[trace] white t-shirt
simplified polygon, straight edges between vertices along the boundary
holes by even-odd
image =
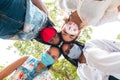
[[[79,64],[78,69],[78,75],[83,77],[83,80],[108,80],[108,76],[111,75],[117,77],[119,80],[120,78],[120,41],[114,40],[113,41],[109,40],[92,40],[88,42],[85,45],[84,49],[83,49],[87,64],[88,65],[84,64],[84,65],[79,63],[78,66]],[[80,67],[81,66],[83,67]]]
[[[116,21],[114,20],[119,20],[118,17],[119,14],[118,13],[117,6],[120,5],[120,0],[104,0],[100,1],[96,0],[73,0],[75,1],[71,0],[58,0],[59,2],[60,8],[65,11],[68,12],[77,10],[77,12],[79,16],[83,22],[84,23],[88,25],[92,25],[96,26],[101,25],[107,22]],[[76,5],[76,6],[74,5],[75,3]]]
[[[109,76],[110,75],[106,75],[105,73],[103,73],[95,68],[90,66],[89,64],[84,64],[78,63],[77,73],[80,78],[80,80],[108,80]]]
[[[83,23],[87,23],[89,25],[96,25],[100,19],[104,16],[105,12],[109,6],[111,4],[112,0],[105,0],[101,1],[93,0],[82,0],[82,4],[80,7],[78,4],[77,9],[77,11],[80,18],[82,19]]]

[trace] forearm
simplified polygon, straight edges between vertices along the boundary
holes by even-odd
[[[17,60],[5,68],[1,71],[0,72],[0,80],[1,80],[6,77],[10,74],[15,70],[17,69],[15,68],[17,68],[23,64],[26,60],[28,57],[29,56],[25,56]]]
[[[48,12],[44,4],[41,0],[32,0],[33,4],[38,7],[38,8],[44,12],[48,15]]]

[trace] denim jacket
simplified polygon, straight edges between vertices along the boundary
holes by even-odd
[[[44,29],[42,28],[46,27],[47,19],[48,19],[46,14],[37,8],[31,1],[32,0],[26,0],[26,8],[24,3],[23,0],[1,0],[0,3],[0,38],[5,39],[22,40],[30,40],[36,37],[37,34],[39,30]],[[28,30],[26,31],[23,30],[27,27]]]
[[[25,9],[25,7],[23,3],[23,0],[0,0],[0,38],[6,39],[12,37],[13,35],[14,34],[18,32],[20,30],[21,30],[24,23]]]

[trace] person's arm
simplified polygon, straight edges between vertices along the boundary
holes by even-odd
[[[92,49],[88,49],[87,52],[87,61],[89,64],[97,69],[110,75],[113,74],[120,74],[120,52],[110,52],[97,48],[90,48]]]
[[[33,4],[38,7],[38,8],[44,12],[48,15],[48,12],[44,4],[41,0],[32,0]]]
[[[78,6],[77,12],[83,23],[87,23],[89,25],[95,25],[99,24],[99,22],[103,17],[106,12],[106,11],[110,5],[112,1],[113,0],[101,0],[103,1],[97,0],[84,0],[82,3],[81,7]]]
[[[17,68],[23,64],[26,60],[27,58],[28,60],[28,56],[25,56],[17,60],[16,61],[9,65],[1,71],[0,72],[0,80],[1,80],[6,77],[10,74]]]

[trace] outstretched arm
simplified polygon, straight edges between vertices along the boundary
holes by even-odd
[[[26,60],[27,58],[28,60],[28,56],[25,56],[17,60],[5,68],[1,71],[0,72],[0,80],[1,80],[10,74],[18,67],[22,65]]]
[[[41,0],[32,0],[33,4],[38,7],[38,8],[44,12],[48,15],[48,12],[44,4]]]

